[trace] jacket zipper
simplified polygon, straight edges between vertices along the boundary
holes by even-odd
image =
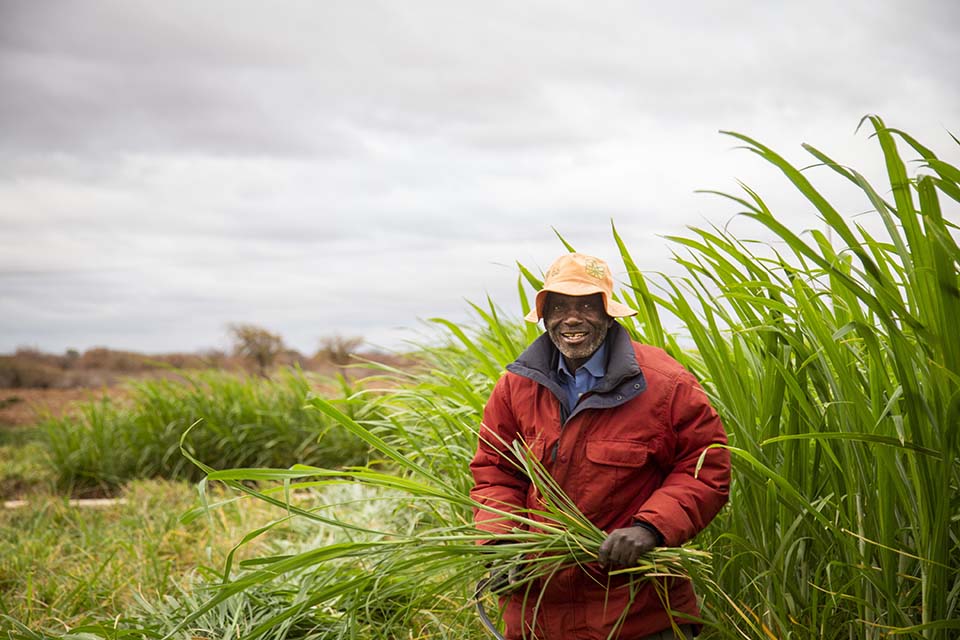
[[[560,422],[558,439],[553,446],[551,450],[550,459],[551,464],[555,462],[558,454],[559,445],[559,441],[566,423],[569,417],[570,412],[566,405],[562,400],[558,399],[558,401],[560,408]]]

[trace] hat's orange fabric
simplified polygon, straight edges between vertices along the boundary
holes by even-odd
[[[623,317],[635,315],[637,311],[612,299],[614,281],[608,263],[598,258],[578,253],[570,253],[562,256],[553,263],[546,273],[543,287],[537,294],[534,307],[526,317],[527,321],[537,323],[543,316],[543,306],[547,293],[551,292],[573,296],[583,296],[602,293],[606,314],[612,317]]]

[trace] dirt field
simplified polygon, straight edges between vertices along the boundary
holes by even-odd
[[[7,426],[21,426],[35,424],[46,415],[60,416],[69,412],[80,402],[99,399],[105,395],[116,396],[122,392],[117,388],[105,388],[96,389],[0,389],[0,428]]]

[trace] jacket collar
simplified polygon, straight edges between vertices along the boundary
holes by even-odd
[[[613,322],[605,339],[607,354],[606,373],[592,393],[579,404],[571,416],[586,408],[605,408],[619,405],[638,395],[646,388],[646,382],[637,360],[629,334],[619,323]],[[530,379],[546,387],[559,399],[566,397],[558,380],[557,371],[560,353],[545,332],[540,336],[512,363],[507,366],[508,371]]]

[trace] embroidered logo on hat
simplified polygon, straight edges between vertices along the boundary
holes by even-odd
[[[585,265],[586,274],[598,280],[603,280],[605,276],[605,270],[604,265],[597,260],[591,258],[586,260]]]

